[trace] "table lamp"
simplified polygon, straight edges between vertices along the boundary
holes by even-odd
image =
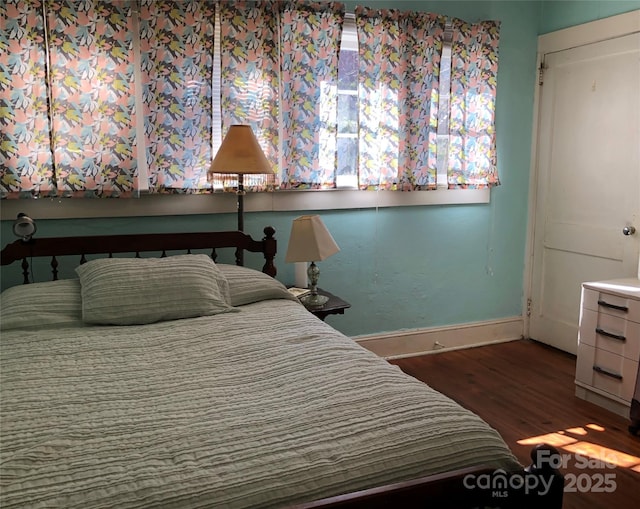
[[[340,250],[330,233],[318,215],[304,215],[293,220],[285,262],[311,262],[307,271],[311,292],[300,299],[304,305],[311,308],[321,307],[327,302],[328,297],[318,294],[317,287],[320,272],[315,262],[324,260]]]

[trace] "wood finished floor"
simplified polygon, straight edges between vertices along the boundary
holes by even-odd
[[[531,446],[518,444],[520,440],[558,432],[554,437],[575,443],[587,442],[632,456],[640,458],[640,439],[628,433],[628,420],[576,397],[574,391],[575,357],[529,339],[494,345],[390,361],[404,371],[450,397],[480,416],[499,432],[523,465],[528,465]],[[597,479],[596,473],[615,474],[616,490],[611,493],[565,493],[563,509],[634,509],[640,506],[640,460],[631,460],[632,466],[600,469],[585,468],[584,460],[572,455],[562,473],[587,474],[588,479],[583,478],[584,485]],[[605,459],[612,453],[599,452]]]

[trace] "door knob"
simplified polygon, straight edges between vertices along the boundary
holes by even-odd
[[[634,234],[636,232],[636,228],[633,226],[625,226],[622,231],[625,236],[629,236]]]

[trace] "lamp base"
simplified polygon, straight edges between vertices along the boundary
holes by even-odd
[[[317,285],[320,272],[316,264],[312,261],[307,271],[308,277],[310,281],[309,287],[311,291],[311,293],[301,298],[301,301],[305,307],[314,309],[323,307],[329,299],[327,296],[319,295],[317,291]]]
[[[320,308],[324,306],[329,299],[327,296],[317,294],[312,292],[311,294],[308,294],[300,298],[301,303],[308,308]]]

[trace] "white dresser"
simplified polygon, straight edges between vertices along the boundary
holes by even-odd
[[[576,371],[576,396],[589,401],[628,418],[632,399],[636,388],[640,355],[640,279],[631,278],[583,283],[582,290]]]

